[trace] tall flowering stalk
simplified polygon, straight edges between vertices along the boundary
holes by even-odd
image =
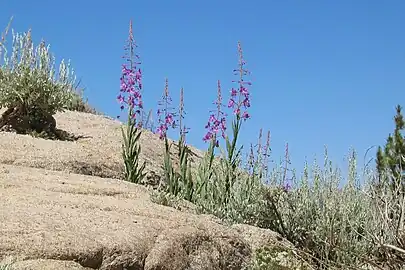
[[[155,130],[154,126],[153,111],[154,110],[150,109],[146,117],[145,123],[144,125],[144,129],[147,129],[151,131],[152,132],[156,131]]]
[[[238,194],[240,198],[239,202],[246,203],[254,203],[254,200],[256,200],[254,191],[263,185],[263,181],[267,176],[267,166],[268,154],[270,146],[270,142],[269,131],[267,134],[267,139],[264,146],[262,142],[263,136],[263,129],[260,129],[258,140],[256,145],[251,144],[250,148],[250,152],[248,155],[248,159],[246,169],[249,173],[248,177],[244,177],[245,181],[239,188]]]
[[[266,143],[263,150],[263,160],[262,162],[263,166],[264,176],[267,180],[268,175],[268,171],[269,167],[268,166],[270,154],[271,150],[270,145],[271,134],[269,130],[267,133]]]
[[[199,167],[197,186],[196,192],[202,200],[210,199],[215,205],[208,206],[212,211],[216,211],[217,206],[223,209],[228,207],[228,203],[231,196],[231,190],[237,178],[237,172],[238,166],[241,160],[241,154],[242,146],[238,151],[236,148],[237,139],[243,121],[247,120],[250,116],[246,109],[250,107],[249,93],[248,88],[251,84],[249,81],[245,81],[244,77],[249,73],[245,67],[245,63],[240,42],[238,42],[238,47],[239,63],[238,68],[233,71],[238,76],[238,80],[232,81],[238,85],[237,89],[232,88],[230,92],[230,98],[228,104],[228,108],[232,108],[235,117],[232,123],[233,137],[230,139],[226,134],[226,115],[223,111],[221,88],[220,82],[218,80],[218,93],[216,102],[214,104],[217,106],[216,111],[210,111],[210,116],[206,126],[207,132],[203,139],[206,142],[210,141],[210,145],[204,159],[201,163]],[[217,171],[213,166],[215,147],[219,147],[218,133],[220,132],[226,143],[226,154],[220,160],[220,165],[221,169]]]
[[[159,107],[157,111],[159,125],[156,131],[157,134],[159,134],[159,138],[165,141],[165,147],[164,164],[163,169],[165,174],[166,184],[166,191],[176,196],[178,195],[181,189],[179,185],[179,177],[174,168],[172,163],[170,149],[171,151],[171,145],[168,140],[167,135],[169,128],[175,128],[176,124],[175,118],[175,114],[172,107],[170,107],[172,100],[169,94],[169,89],[168,80],[166,77],[165,83],[165,87],[163,95],[162,100],[158,102]]]
[[[127,44],[124,48],[126,54],[122,57],[128,62],[122,65],[122,75],[120,79],[120,93],[117,98],[118,102],[121,104],[120,109],[123,110],[128,107],[131,118],[136,122],[139,127],[142,127],[141,111],[143,110],[142,93],[142,73],[140,68],[136,66],[141,64],[139,55],[135,53],[135,49],[138,47],[134,39],[133,34],[132,20],[130,20],[129,35],[127,42]]]
[[[165,84],[165,89],[161,101],[159,101],[159,107],[160,107],[157,111],[159,125],[156,131],[159,135],[160,139],[165,139],[167,136],[167,131],[171,128],[176,128],[175,114],[172,107],[170,107],[172,100],[170,96],[169,91],[168,79],[166,77]]]
[[[258,178],[262,179],[266,179],[268,175],[268,167],[270,152],[270,131],[267,132],[267,136],[264,146],[262,142],[263,136],[263,129],[260,129],[259,135],[258,142],[255,146],[251,145],[250,153],[248,159],[248,171],[252,174],[257,174]],[[256,153],[254,153],[254,149],[256,149]]]
[[[182,194],[184,199],[191,201],[193,197],[194,193],[194,183],[191,172],[191,163],[189,162],[189,158],[190,150],[186,143],[186,135],[189,130],[183,123],[184,118],[186,113],[184,107],[184,90],[185,89],[181,88],[180,93],[180,100],[178,116],[179,116],[179,138],[178,145],[179,153],[178,151],[179,163],[179,176],[177,179],[180,181]]]
[[[230,92],[231,96],[228,103],[228,108],[232,108],[235,117],[232,123],[233,136],[231,141],[228,136],[226,137],[227,159],[227,172],[225,178],[225,203],[227,203],[230,197],[231,188],[236,180],[236,171],[239,164],[242,147],[236,152],[236,145],[242,122],[250,118],[250,116],[247,110],[250,106],[250,97],[248,88],[252,83],[243,78],[250,73],[245,67],[246,63],[243,57],[243,53],[241,43],[238,41],[238,55],[239,57],[238,68],[234,70],[234,74],[238,76],[239,79],[232,81],[238,85],[237,90],[233,87]]]
[[[186,111],[185,113],[184,104],[184,90],[185,89],[181,88],[180,92],[180,96],[179,113],[179,126],[180,138],[185,141],[185,137],[188,132],[189,132],[189,128],[188,128],[183,124],[183,120],[185,117]]]
[[[122,75],[120,79],[121,86],[120,89],[120,93],[117,98],[122,111],[126,106],[128,109],[128,118],[126,130],[121,129],[123,138],[122,152],[125,168],[125,180],[134,183],[140,183],[146,175],[143,172],[145,168],[145,162],[141,165],[139,165],[139,159],[141,148],[139,141],[142,131],[142,120],[141,113],[143,106],[141,91],[142,89],[142,76],[141,69],[136,66],[140,65],[139,56],[134,53],[134,50],[137,46],[133,38],[132,25],[132,21],[130,21],[130,26],[128,43],[125,49],[127,52],[125,56],[130,65],[124,64],[122,66]]]
[[[168,79],[166,79],[165,88],[162,99],[159,103],[159,108],[157,112],[159,120],[159,126],[156,131],[161,139],[165,141],[165,147],[164,164],[163,168],[166,180],[166,192],[167,192],[176,196],[181,196],[185,199],[191,201],[194,193],[194,188],[191,171],[191,165],[189,161],[189,155],[190,151],[185,142],[185,136],[188,129],[184,126],[182,121],[185,113],[184,108],[184,92],[182,87],[180,94],[180,102],[178,115],[174,112],[172,107],[170,107],[172,100],[169,94],[169,90]],[[178,169],[175,169],[172,163],[170,150],[172,145],[168,140],[167,133],[170,128],[176,128],[177,122],[174,118],[178,116],[179,118],[180,135],[178,145],[179,153],[178,151],[179,164]]]
[[[287,192],[292,188],[291,184],[291,180],[287,178],[288,166],[290,163],[289,156],[289,152],[288,143],[286,144],[285,153],[285,163],[283,177],[283,190]]]
[[[260,175],[262,156],[262,149],[263,151],[262,142],[263,131],[264,130],[260,129],[258,138],[258,142],[256,146],[251,143],[250,148],[250,152],[248,155],[247,166],[247,170],[250,174],[252,176],[259,174]]]
[[[206,134],[203,138],[204,142],[211,141],[213,142],[215,146],[219,147],[219,142],[217,139],[217,133],[221,131],[221,135],[225,140],[226,134],[225,135],[226,129],[226,114],[222,111],[223,103],[222,105],[222,100],[221,85],[219,80],[218,79],[217,86],[217,99],[213,104],[217,105],[216,106],[216,110],[214,111],[210,111],[210,116],[207,125],[204,127],[208,130]]]
[[[221,82],[218,79],[217,86],[217,99],[212,103],[216,106],[216,110],[210,111],[210,115],[207,123],[205,127],[207,130],[207,132],[203,138],[203,142],[210,142],[210,144],[202,162],[200,162],[197,179],[196,188],[196,193],[201,198],[199,199],[207,200],[209,196],[213,196],[212,192],[213,186],[212,179],[214,175],[213,166],[215,155],[215,147],[219,147],[218,132],[221,132],[221,135],[224,139],[226,136],[226,115],[223,111],[222,107],[225,107],[222,102]]]
[[[232,81],[238,85],[238,89],[232,88],[231,91],[231,97],[228,103],[228,107],[233,109],[235,114],[238,121],[243,120],[250,118],[250,116],[247,110],[250,106],[249,91],[247,87],[251,85],[251,81],[244,81],[244,76],[251,74],[245,67],[246,63],[243,57],[243,53],[240,41],[238,43],[238,50],[239,60],[238,69],[234,69],[234,74],[238,76],[238,80]]]

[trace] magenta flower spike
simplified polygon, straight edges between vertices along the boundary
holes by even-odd
[[[249,92],[248,87],[252,83],[244,80],[244,76],[245,76],[251,73],[245,68],[246,63],[243,57],[243,53],[240,41],[238,44],[238,52],[239,58],[238,69],[234,69],[234,74],[238,76],[238,80],[233,82],[238,84],[238,89],[232,88],[230,92],[230,98],[228,102],[228,108],[232,108],[235,115],[239,118],[245,120],[251,117],[247,110],[250,106]]]
[[[168,129],[171,128],[176,128],[175,113],[173,112],[173,108],[169,107],[171,104],[172,100],[169,94],[168,80],[166,77],[165,85],[165,89],[162,98],[158,105],[162,107],[157,110],[157,114],[159,119],[159,125],[156,131],[159,135],[160,139],[162,139],[166,138]]]
[[[224,139],[225,137],[226,125],[226,114],[222,111],[221,107],[223,107],[222,101],[221,86],[220,82],[218,79],[217,88],[217,99],[213,104],[217,105],[216,106],[216,110],[214,111],[210,111],[210,116],[208,122],[205,127],[208,130],[206,134],[203,138],[203,141],[206,142],[215,139],[215,143],[217,147],[219,144],[218,140],[216,140],[217,133],[221,130],[221,135]]]
[[[134,52],[137,47],[133,36],[132,25],[132,20],[130,20],[129,35],[127,42],[127,44],[124,49],[128,52],[123,57],[129,62],[129,66],[123,63],[121,71],[122,75],[120,79],[120,92],[116,99],[120,105],[120,109],[123,110],[128,107],[131,117],[137,124],[140,128],[142,125],[142,119],[137,120],[137,116],[140,116],[143,106],[141,90],[142,90],[142,76],[141,69],[136,66],[141,64],[140,57],[134,53]]]

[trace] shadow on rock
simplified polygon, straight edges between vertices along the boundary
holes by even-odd
[[[53,140],[70,141],[75,141],[81,138],[85,138],[85,136],[75,135],[63,130],[56,128],[56,120],[51,114],[42,109],[36,107],[30,108],[21,105],[9,108],[1,115],[0,122],[0,131],[10,132],[14,132],[18,134],[28,134],[34,137]]]

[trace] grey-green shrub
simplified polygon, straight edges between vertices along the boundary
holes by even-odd
[[[196,196],[195,202],[202,212],[213,214],[232,223],[245,223],[269,229],[278,232],[296,246],[309,254],[308,260],[319,268],[324,269],[352,267],[361,267],[368,260],[375,261],[384,260],[380,253],[385,252],[385,259],[392,269],[397,269],[392,265],[400,265],[401,260],[386,259],[395,251],[389,249],[390,245],[398,247],[398,236],[395,232],[395,220],[391,221],[383,215],[381,204],[373,191],[372,182],[376,174],[372,171],[365,170],[362,176],[357,173],[357,157],[353,151],[350,157],[347,177],[343,176],[339,169],[332,165],[326,151],[323,168],[315,161],[312,166],[305,165],[302,175],[298,177],[293,173],[293,186],[289,189],[284,189],[283,184],[285,171],[283,166],[276,166],[269,174],[269,179],[260,179],[261,173],[251,174],[241,171],[237,173],[236,181],[232,187],[229,201],[225,206],[221,198],[224,194],[223,178],[227,167],[217,163],[211,169],[212,174],[210,179]],[[210,159],[203,159],[199,168],[209,168]],[[378,243],[377,236],[388,249]],[[208,174],[202,170],[203,176]],[[389,209],[395,205],[387,205]]]
[[[370,253],[372,248],[365,237],[365,231],[374,230],[373,213],[370,207],[371,201],[363,192],[362,188],[359,184],[356,172],[356,160],[353,155],[349,160],[349,174],[346,183],[342,185],[343,178],[339,170],[334,169],[325,152],[325,160],[323,169],[315,163],[311,169],[306,165],[302,176],[298,179],[294,178],[295,184],[293,189],[282,193],[275,204],[275,210],[281,215],[279,223],[283,225],[286,231],[278,230],[297,246],[306,250],[319,259],[327,263],[351,265],[360,263],[359,257]],[[276,171],[272,176],[274,184],[280,176]]]
[[[95,108],[89,105],[88,100],[84,98],[83,94],[84,90],[82,89],[80,90],[76,90],[76,91],[72,93],[72,98],[67,102],[66,107],[67,110],[74,111],[89,113],[94,114],[98,114],[98,113]]]
[[[33,106],[45,111],[51,115],[66,108],[66,104],[69,103],[72,98],[75,80],[74,72],[70,65],[70,62],[61,61],[57,73],[55,66],[55,58],[50,51],[50,47],[43,40],[38,46],[34,47],[30,31],[21,34],[12,32],[13,38],[11,55],[5,50],[3,57],[3,62],[0,68],[0,107],[4,107],[9,108],[19,106],[23,106],[29,108]]]

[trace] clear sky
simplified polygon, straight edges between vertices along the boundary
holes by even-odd
[[[232,70],[237,66],[236,41],[241,41],[253,84],[251,88],[251,119],[243,125],[242,143],[255,141],[260,127],[271,131],[272,137],[273,158],[278,160],[283,154],[285,142],[289,143],[292,162],[300,171],[306,156],[311,163],[314,156],[322,156],[324,144],[328,146],[330,158],[341,165],[351,146],[361,154],[359,163],[363,163],[363,155],[368,147],[384,143],[387,136],[393,129],[393,119],[396,104],[404,105],[405,91],[405,0],[379,1],[375,0],[303,1],[293,0],[273,1],[220,1],[216,0],[198,1],[175,0],[167,1],[77,1],[43,1],[1,0],[0,23],[2,29],[14,14],[13,28],[20,32],[32,27],[34,40],[46,39],[57,58],[71,59],[91,104],[108,115],[115,116],[120,111],[115,99],[119,91],[120,67],[122,63],[123,47],[127,38],[129,20],[133,19],[135,39],[138,43],[144,77],[144,100],[146,108],[155,108],[164,88],[165,77],[169,78],[170,91],[176,104],[180,88],[185,87],[186,124],[192,129],[187,141],[200,148],[206,147],[202,140],[209,111],[216,96],[216,82],[221,79],[225,98],[232,84]]]

